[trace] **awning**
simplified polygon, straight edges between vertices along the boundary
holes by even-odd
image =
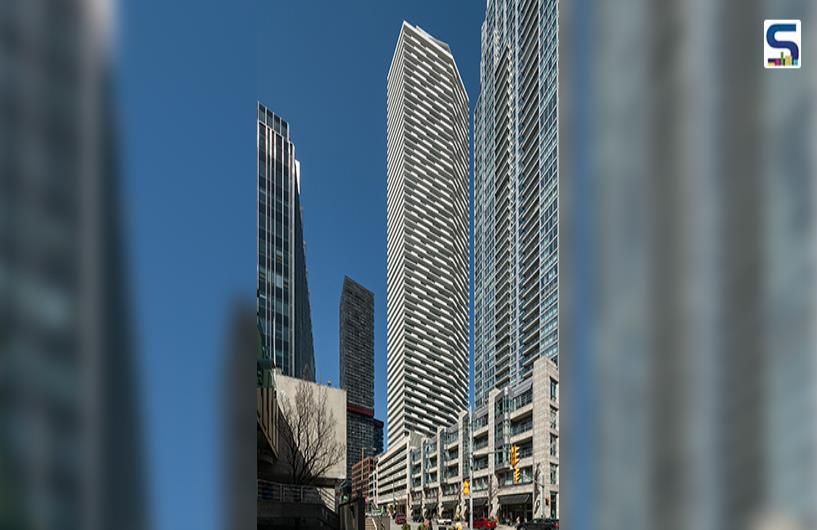
[[[488,504],[488,498],[486,497],[482,497],[480,498],[474,498],[473,501],[473,506],[478,507],[483,506]],[[466,508],[469,504],[469,501],[466,501]]]
[[[499,503],[504,506],[529,503],[531,500],[531,493],[521,493],[523,494],[499,495]]]

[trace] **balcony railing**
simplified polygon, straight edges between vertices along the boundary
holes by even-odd
[[[320,488],[308,486],[291,485],[283,484],[262,480],[257,480],[257,501],[270,501],[278,503],[318,504],[323,505],[334,511],[335,507],[335,499],[334,492],[327,488]]]

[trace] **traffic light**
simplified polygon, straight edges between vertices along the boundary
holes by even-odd
[[[510,461],[511,467],[516,468],[519,462],[519,450],[518,446],[514,445],[511,448]]]
[[[470,494],[470,481],[466,479],[463,483],[463,492],[464,496],[469,496]]]
[[[517,468],[515,468],[513,478],[514,476],[514,483],[519,483],[520,479],[520,470]]]

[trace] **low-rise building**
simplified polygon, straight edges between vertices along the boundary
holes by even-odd
[[[406,513],[406,508],[408,497],[408,475],[409,455],[412,450],[419,447],[422,439],[420,435],[409,431],[396,442],[385,452],[379,456],[376,466],[376,501],[379,508],[391,512],[399,512]]]
[[[532,377],[514,386],[490,391],[486,404],[474,411],[469,430],[468,413],[463,411],[454,425],[439,429],[434,437],[409,436],[383,454],[376,467],[377,504],[381,508],[406,513],[412,517],[451,518],[458,514],[467,517],[471,499],[463,495],[463,481],[469,478],[475,516],[494,516],[506,521],[528,520],[534,517],[559,517],[559,379],[558,368],[551,360],[540,358],[534,362]],[[518,448],[520,479],[514,482],[514,470],[510,464],[510,450],[515,444]],[[473,469],[468,457],[473,446]]]
[[[336,488],[346,477],[346,391],[287,376],[276,370],[267,374],[268,383],[257,390],[257,423],[256,456],[257,478],[257,529],[279,529],[299,527],[322,528],[336,527]],[[305,462],[304,453],[328,455],[317,462],[313,459],[311,464]]]
[[[374,472],[378,458],[369,456],[362,459],[352,466],[352,498],[362,498],[368,503],[371,498],[370,494],[372,487]]]

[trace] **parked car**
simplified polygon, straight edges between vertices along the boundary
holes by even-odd
[[[394,522],[399,525],[401,525],[405,523],[406,522],[406,518],[404,514],[400,513],[396,513],[394,516]]]
[[[452,524],[452,520],[449,518],[438,518],[435,523],[439,526],[449,526]]]
[[[474,529],[482,529],[480,528],[489,529],[496,529],[497,523],[494,521],[484,517],[479,517],[481,518],[474,519]]]
[[[517,526],[517,530],[550,530],[559,529],[559,519],[546,519],[538,518],[527,522],[521,523]]]

